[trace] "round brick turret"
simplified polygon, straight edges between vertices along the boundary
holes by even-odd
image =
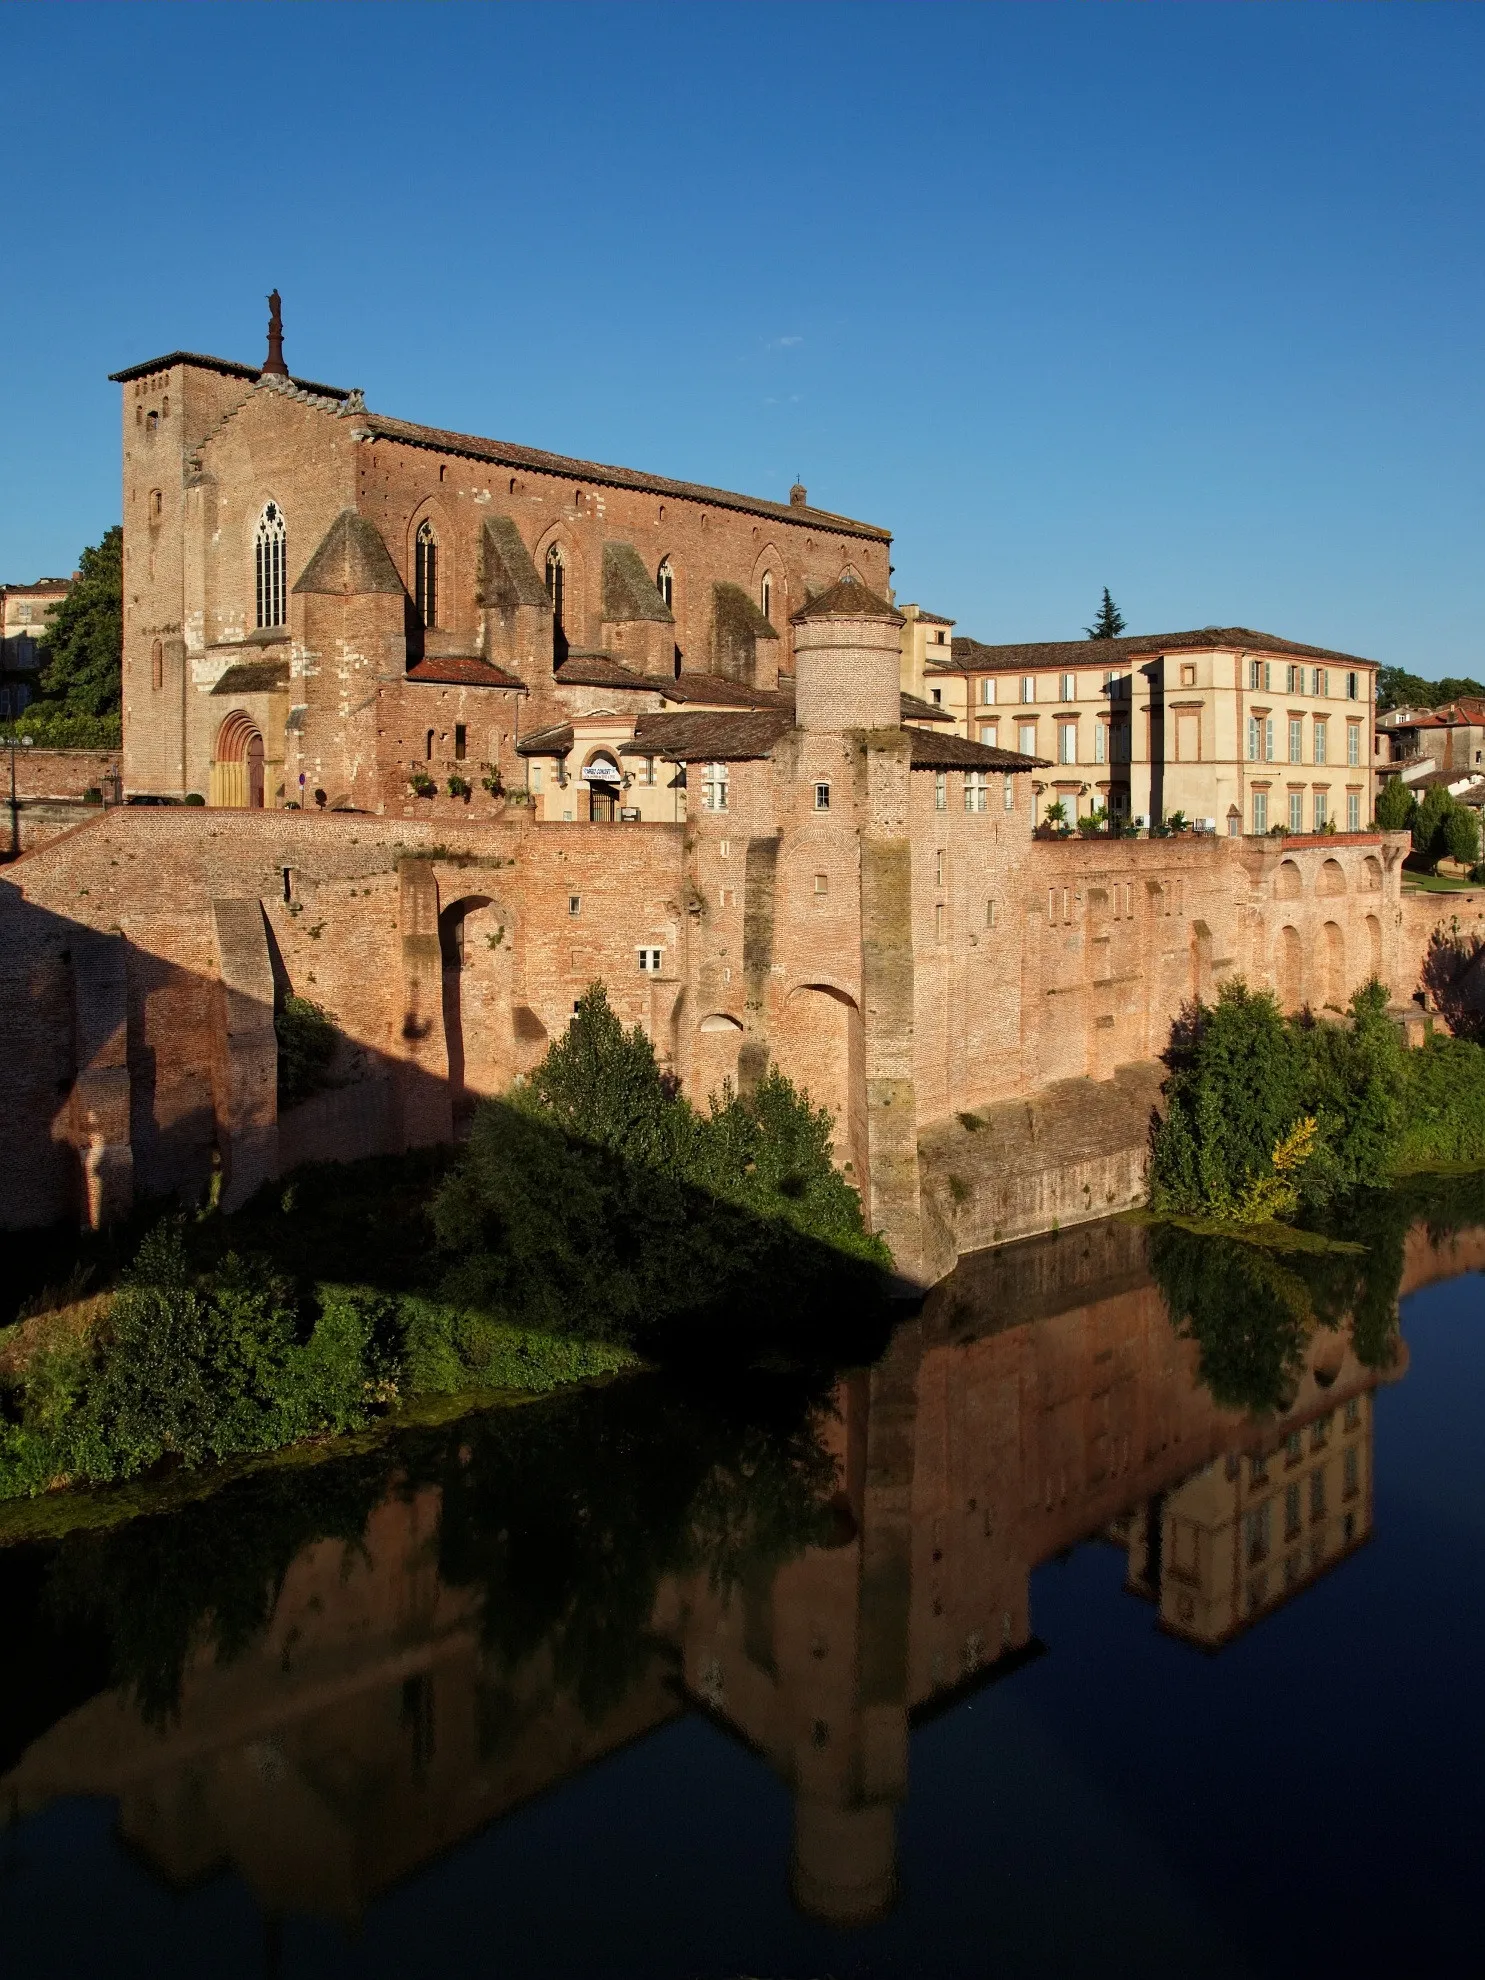
[[[796,723],[801,729],[837,733],[850,729],[879,729],[900,727],[900,634],[904,619],[890,604],[848,573],[827,591],[810,600],[793,618],[796,679]]]

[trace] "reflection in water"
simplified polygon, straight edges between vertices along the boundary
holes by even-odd
[[[377,1893],[527,1800],[684,1712],[703,1712],[765,1759],[794,1797],[793,1892],[803,1910],[838,1924],[862,1923],[891,1907],[912,1727],[1038,1654],[1028,1591],[1033,1569],[1083,1540],[1104,1537],[1126,1551],[1128,1588],[1154,1604],[1160,1628],[1211,1650],[1253,1625],[1360,1547],[1372,1529],[1373,1393],[1408,1365],[1395,1328],[1396,1292],[1485,1261],[1479,1235],[1440,1246],[1399,1226],[1371,1255],[1222,1261],[1222,1247],[1115,1224],[966,1261],[895,1334],[881,1361],[814,1398],[773,1380],[725,1411],[652,1380],[408,1435],[390,1452],[257,1479],[183,1512],[10,1562],[14,1587],[39,1574],[28,1657],[6,1694],[31,1698],[34,1719],[4,1746],[3,1805],[12,1820],[69,1795],[111,1796],[129,1845],[177,1888],[231,1865],[270,1915],[316,1911],[354,1920]],[[1234,1292],[1225,1332],[1216,1295],[1225,1277]]]

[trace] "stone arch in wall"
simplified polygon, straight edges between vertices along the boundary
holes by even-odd
[[[246,712],[234,710],[225,717],[217,732],[210,769],[210,803],[218,807],[259,809],[265,806],[265,746],[261,733]]]
[[[1367,855],[1363,861],[1361,871],[1360,892],[1381,892],[1383,885],[1383,871],[1381,863],[1374,855]]]
[[[1193,922],[1190,943],[1190,990],[1192,997],[1205,1002],[1211,998],[1213,983],[1213,938],[1208,923],[1199,919]]]
[[[1299,899],[1303,891],[1303,882],[1300,867],[1294,860],[1285,858],[1280,864],[1275,880],[1275,896],[1281,900]]]
[[[799,983],[788,993],[773,1029],[773,1060],[797,1088],[805,1089],[813,1106],[826,1108],[832,1115],[834,1159],[858,1187],[864,1187],[866,1139],[863,1017],[854,997],[833,982],[816,980]]]
[[[1293,1013],[1302,1008],[1304,1000],[1303,989],[1304,980],[1303,945],[1298,930],[1291,924],[1285,924],[1279,932],[1277,964],[1278,994],[1281,1009],[1286,1013]]]
[[[1329,856],[1322,864],[1316,886],[1316,895],[1329,898],[1346,895],[1347,890],[1344,869],[1339,861]]]
[[[444,503],[434,495],[419,502],[408,518],[402,562],[404,589],[417,610],[418,538],[425,525],[429,525],[436,550],[435,576],[436,606],[435,615],[427,624],[429,630],[447,628],[451,625],[454,605],[459,595],[457,584],[455,530]]]
[[[762,609],[762,584],[765,573],[771,580],[770,621],[783,639],[789,625],[790,593],[787,564],[776,543],[770,537],[755,556],[750,576],[749,590],[753,601]]]
[[[1346,961],[1344,933],[1336,921],[1327,921],[1322,929],[1320,951],[1320,960],[1324,990],[1323,1001],[1326,1007],[1339,1011],[1344,1009],[1346,998]]]
[[[579,773],[579,786],[584,795],[587,818],[592,822],[613,822],[617,820],[622,802],[623,772],[617,757],[612,749],[600,746],[588,751]]]
[[[502,1091],[514,1071],[510,1015],[512,1007],[512,963],[516,934],[506,908],[491,896],[472,894],[453,899],[439,909],[438,930],[442,972],[442,1003],[451,1105],[456,1131],[466,1126],[479,1098]]]

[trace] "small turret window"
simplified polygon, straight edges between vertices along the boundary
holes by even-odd
[[[264,507],[257,530],[255,544],[256,622],[260,628],[281,626],[286,623],[286,556],[286,528],[282,512],[276,503],[270,501]]]
[[[432,523],[426,519],[419,526],[415,543],[415,604],[419,623],[426,627],[435,627],[438,623],[438,545]]]

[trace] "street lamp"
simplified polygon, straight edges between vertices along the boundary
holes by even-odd
[[[28,735],[17,738],[13,730],[8,738],[10,756],[11,859],[18,858],[20,851],[20,844],[16,774],[16,749],[18,745],[23,748],[30,748],[34,740]]]

